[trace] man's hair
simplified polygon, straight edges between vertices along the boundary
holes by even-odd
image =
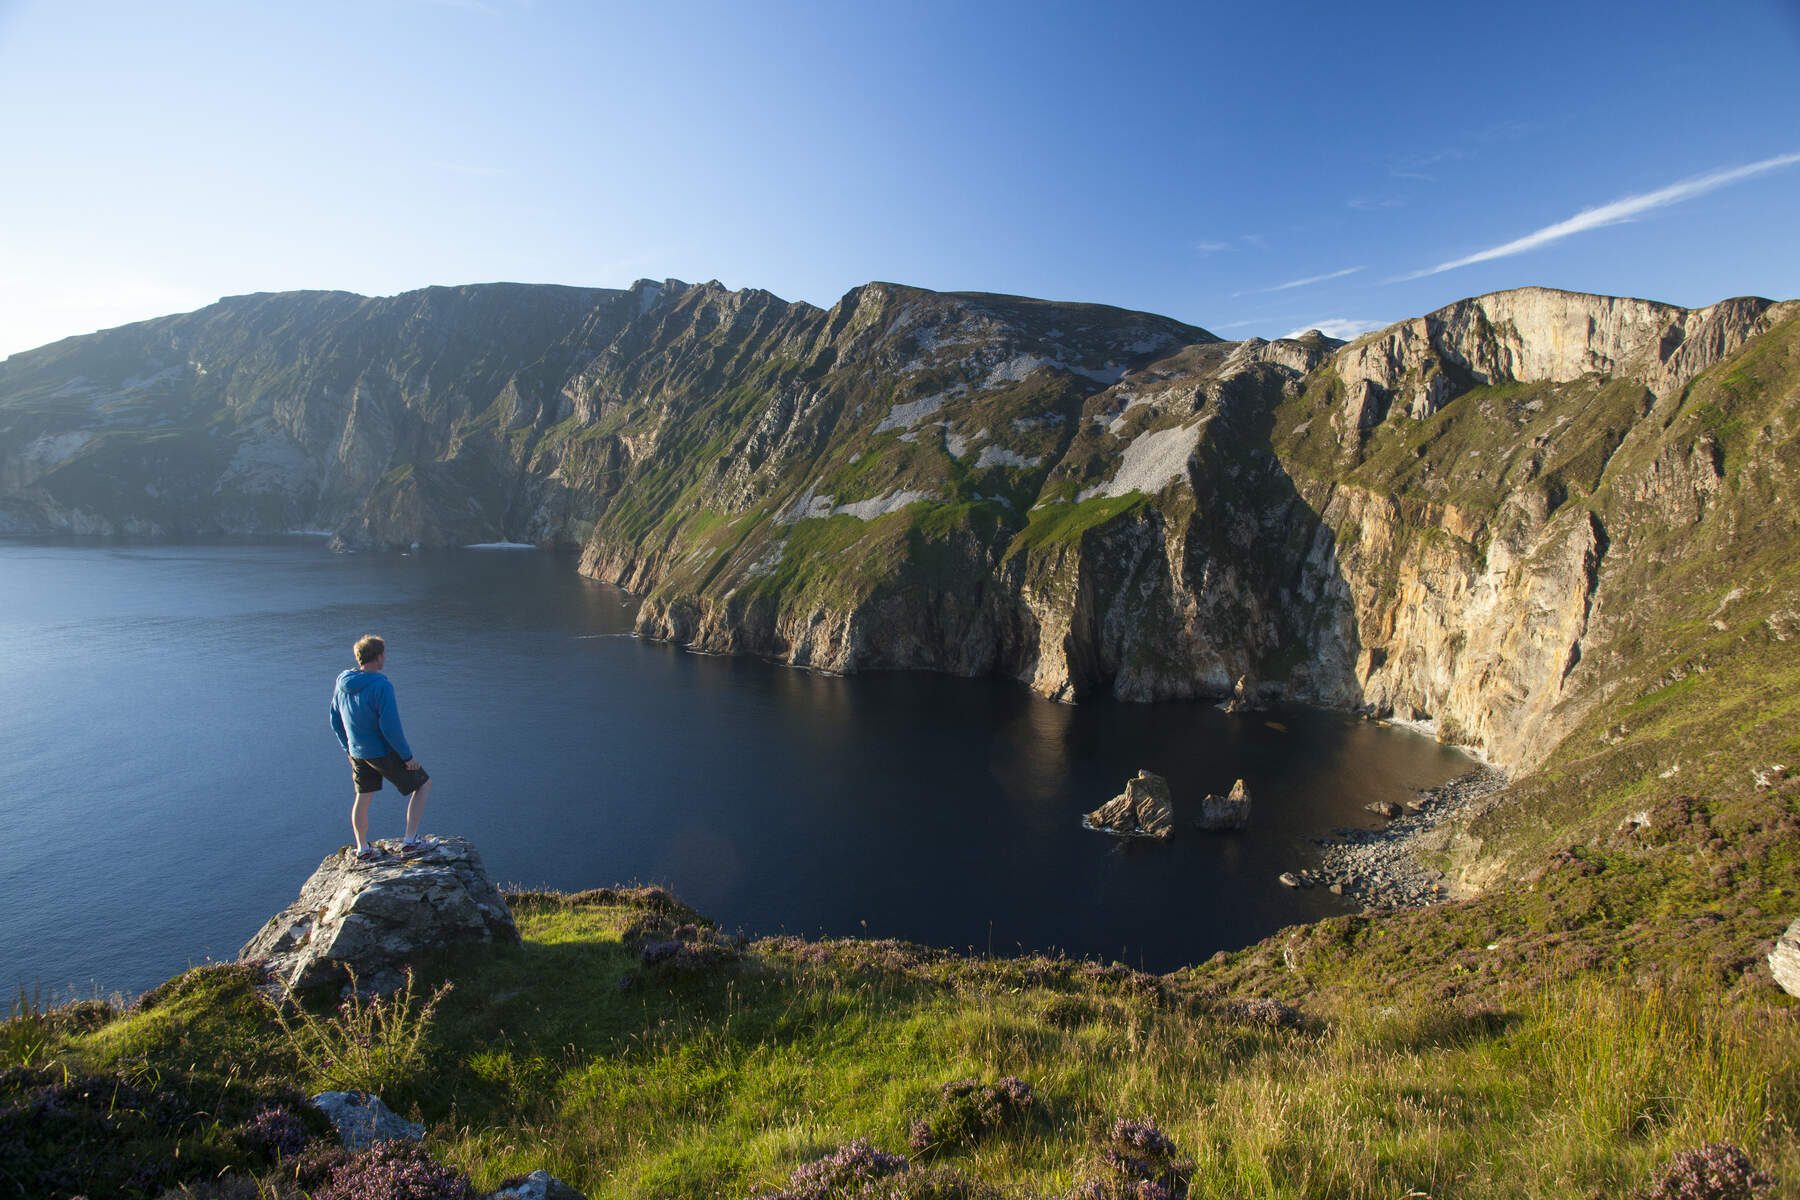
[[[385,642],[381,637],[371,634],[362,637],[354,644],[354,652],[356,660],[359,665],[365,665],[381,657],[385,652]]]

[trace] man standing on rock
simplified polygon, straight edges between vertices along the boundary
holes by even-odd
[[[411,855],[424,850],[425,842],[418,831],[430,788],[430,778],[410,749],[401,725],[393,686],[385,675],[385,642],[378,636],[367,634],[355,643],[354,652],[358,667],[343,671],[337,678],[331,705],[331,726],[350,760],[355,792],[351,817],[358,861],[371,861],[379,854],[367,836],[369,806],[384,778],[408,799],[402,854]]]

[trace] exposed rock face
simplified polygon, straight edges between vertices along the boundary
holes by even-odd
[[[1367,429],[1384,418],[1390,405],[1399,404],[1412,419],[1425,419],[1470,386],[1512,382],[1571,382],[1592,376],[1636,380],[1659,396],[1670,394],[1769,327],[1769,304],[1740,298],[1694,311],[1630,298],[1603,297],[1542,288],[1524,288],[1466,300],[1361,339],[1337,355],[1336,366],[1347,390],[1343,421],[1347,429]]]
[[[1768,956],[1769,965],[1778,984],[1790,994],[1800,997],[1800,920],[1796,920],[1781,935],[1774,949]]]
[[[1014,677],[1057,700],[1223,698],[1243,679],[1247,701],[1297,699],[1407,720],[1513,769],[1539,761],[1608,686],[1607,665],[1652,637],[1644,615],[1678,600],[1666,564],[1788,535],[1795,474],[1784,448],[1799,417],[1781,364],[1800,342],[1800,305],[1741,298],[1697,309],[1531,288],[1468,299],[1344,345],[1322,337],[1231,343],[1165,318],[1096,306],[866,284],[826,311],[768,295],[669,280],[620,291],[488,285],[372,300],[335,292],[253,296],[32,351],[0,363],[0,530],[159,533],[325,528],[353,547],[511,540],[581,547],[581,571],[643,593],[639,632],[709,651],[745,653],[836,671],[905,667]]]
[[[1213,831],[1241,830],[1247,827],[1251,806],[1251,798],[1245,781],[1239,778],[1225,797],[1209,793],[1202,798],[1197,824],[1200,828]]]
[[[441,840],[416,858],[389,857],[373,864],[357,863],[348,848],[330,854],[303,886],[297,900],[265,925],[240,951],[240,960],[264,960],[271,981],[293,990],[346,983],[352,970],[362,991],[381,993],[402,985],[404,968],[429,954],[470,944],[518,945],[521,941],[506,901],[488,876],[473,845],[462,837]]]
[[[379,1141],[418,1141],[423,1139],[425,1130],[423,1125],[405,1120],[396,1114],[376,1095],[366,1092],[327,1091],[314,1096],[311,1102],[329,1118],[345,1149],[359,1151],[367,1149]]]
[[[1086,816],[1083,822],[1086,827],[1125,836],[1138,836],[1166,840],[1174,831],[1173,805],[1165,778],[1142,769],[1136,776],[1128,781],[1123,792]]]

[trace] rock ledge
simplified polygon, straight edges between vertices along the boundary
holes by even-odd
[[[486,872],[472,843],[462,837],[435,840],[422,854],[402,859],[395,848],[373,864],[356,863],[348,846],[328,856],[304,884],[296,901],[270,920],[242,949],[240,961],[262,960],[271,982],[289,990],[346,984],[353,970],[363,992],[384,993],[402,985],[405,968],[434,953],[471,944],[519,945],[520,938],[507,903]]]

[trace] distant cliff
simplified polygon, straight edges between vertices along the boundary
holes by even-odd
[[[1395,714],[1512,766],[1535,764],[1623,675],[1649,668],[1671,622],[1692,622],[1690,591],[1747,579],[1773,618],[1797,603],[1767,550],[1793,557],[1800,304],[1738,298],[1700,310],[1531,288],[1467,300],[1344,345],[1324,337],[1231,343],[1166,318],[1097,306],[867,284],[824,311],[767,294],[669,281],[616,290],[506,285],[437,288],[379,300],[332,292],[259,295],[55,344],[0,363],[0,531],[173,535],[327,528],[347,547],[513,540],[580,546],[583,572],[644,592],[641,631],[707,650],[751,653],[834,670],[906,667],[1015,676],[1046,696],[1151,699],[1225,694],[1241,675],[1264,694]]]

